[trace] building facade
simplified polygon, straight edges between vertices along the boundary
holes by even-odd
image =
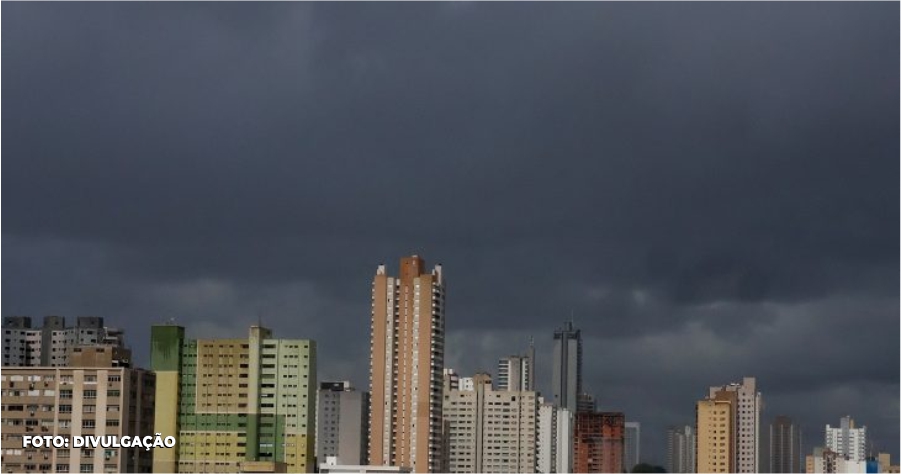
[[[370,464],[409,467],[415,472],[434,472],[442,469],[442,436],[443,431],[442,412],[443,373],[444,366],[445,284],[441,265],[436,265],[430,272],[426,272],[424,260],[417,255],[401,258],[399,277],[389,277],[383,264],[378,267],[372,286],[371,342],[370,361],[370,391],[371,395],[369,449]]]
[[[735,472],[735,424],[734,420],[737,403],[737,394],[733,392],[718,392],[712,397],[698,401],[696,407],[696,464],[694,472],[705,473],[728,473]]]
[[[573,442],[574,448],[574,467],[573,472],[586,473],[620,473],[624,471],[624,453],[625,417],[623,413],[615,412],[580,412],[575,415]]]
[[[641,445],[640,441],[641,435],[641,427],[640,422],[625,422],[624,437],[624,468],[626,472],[630,472],[635,466],[641,462],[640,457]]]
[[[671,427],[667,431],[667,472],[674,473],[694,473],[696,467],[695,458],[697,446],[695,428],[686,424],[685,426]]]
[[[554,332],[554,345],[552,367],[552,388],[553,400],[556,405],[565,408],[573,413],[577,413],[578,397],[582,392],[582,342],[580,330],[574,328],[572,322],[568,322],[562,327]]]
[[[784,416],[777,416],[769,426],[768,457],[767,473],[793,473],[802,472],[804,459],[802,452],[800,427],[792,422],[791,418]]]
[[[866,426],[856,427],[854,420],[849,416],[841,418],[839,427],[833,427],[827,424],[825,431],[825,447],[832,451],[853,461],[865,461],[866,455]]]
[[[534,377],[533,373],[534,361],[534,351],[532,348],[529,354],[525,355],[516,355],[505,357],[499,360],[498,365],[497,385],[496,389],[500,391],[534,391]]]
[[[320,382],[317,400],[316,435],[316,457],[319,464],[328,458],[333,457],[336,463],[342,465],[367,465],[367,447],[369,398],[368,393],[355,390],[350,383],[346,382]]]
[[[573,462],[573,414],[564,408],[556,406],[552,403],[546,403],[543,398],[539,398],[539,403],[536,454],[537,472],[544,473],[567,473],[572,472]]]
[[[141,436],[154,436],[153,421],[155,378],[153,372],[121,366],[120,360],[125,354],[113,346],[72,347],[71,367],[4,367],[0,379],[2,386],[2,471],[7,472],[89,472],[102,473],[151,471],[151,452],[141,448],[104,447],[66,448],[24,448],[22,436]]]
[[[733,450],[734,454],[733,466],[736,472],[743,473],[759,472],[759,451],[760,425],[759,421],[761,406],[761,395],[756,386],[756,379],[752,377],[744,377],[742,383],[731,383],[727,385],[710,387],[709,395],[712,399],[717,392],[734,392],[736,396],[736,403],[733,411],[734,421],[734,436],[733,440],[734,446]]]
[[[502,473],[507,472],[534,473],[536,466],[535,448],[537,437],[537,398],[534,391],[497,391],[492,389],[491,378],[486,374],[478,374],[473,377],[474,391],[453,390],[444,396],[444,418],[447,425],[448,443],[447,471],[454,473]]]
[[[177,450],[153,450],[153,472],[224,472],[257,471],[309,472],[314,471],[316,371],[316,347],[314,341],[297,339],[274,339],[268,329],[252,325],[247,339],[185,339],[183,327],[171,325],[151,327],[151,365],[157,376],[155,431],[177,437]]]
[[[76,346],[93,345],[112,345],[123,346],[122,330],[106,327],[102,317],[77,317],[75,326],[66,326],[65,318],[60,316],[46,316],[41,327],[32,327],[32,318],[21,316],[3,317],[2,366],[32,366],[64,367],[69,365],[68,357],[71,349]]]

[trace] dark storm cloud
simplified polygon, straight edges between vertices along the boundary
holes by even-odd
[[[897,274],[898,5],[886,4],[220,4],[10,3],[3,21],[4,249],[3,314],[97,314],[126,327],[137,350],[146,352],[147,322],[176,317],[196,335],[238,334],[259,318],[286,336],[319,339],[324,377],[350,378],[365,386],[369,281],[376,265],[415,252],[445,265],[450,287],[448,360],[462,370],[491,369],[497,357],[522,348],[529,335],[536,336],[546,372],[550,330],[572,314],[586,335],[587,384],[603,401],[645,422],[651,458],[662,462],[657,436],[665,423],[688,422],[705,387],[755,373],[772,407],[819,426],[849,412],[893,446],[898,446]]]

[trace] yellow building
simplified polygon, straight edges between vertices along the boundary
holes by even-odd
[[[268,329],[252,325],[248,339],[185,340],[183,327],[168,325],[152,327],[152,367],[157,373],[157,405],[155,417],[155,431],[177,437],[177,450],[154,451],[154,472],[312,472],[314,467],[316,363],[315,341],[272,339]]]
[[[735,472],[734,467],[734,412],[737,402],[735,392],[724,392],[717,392],[714,398],[708,398],[697,402],[696,411],[696,427],[697,439],[696,472],[718,473],[723,472]]]

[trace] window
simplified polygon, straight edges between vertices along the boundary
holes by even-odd
[[[84,393],[84,398],[87,399],[96,399],[97,394],[97,390],[85,390]]]
[[[73,391],[71,390],[60,390],[60,399],[71,399],[73,396]]]
[[[80,473],[92,473],[93,471],[93,464],[81,464],[80,467]]]
[[[88,429],[92,429],[95,428],[95,420],[83,420],[82,424],[82,428]]]

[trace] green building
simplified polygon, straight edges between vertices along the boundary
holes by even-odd
[[[175,449],[154,449],[153,472],[313,472],[315,439],[316,351],[315,342],[310,340],[273,339],[268,329],[252,325],[248,339],[184,339],[184,328],[173,325],[152,326],[151,367],[157,373],[155,423],[155,431],[178,439]]]

